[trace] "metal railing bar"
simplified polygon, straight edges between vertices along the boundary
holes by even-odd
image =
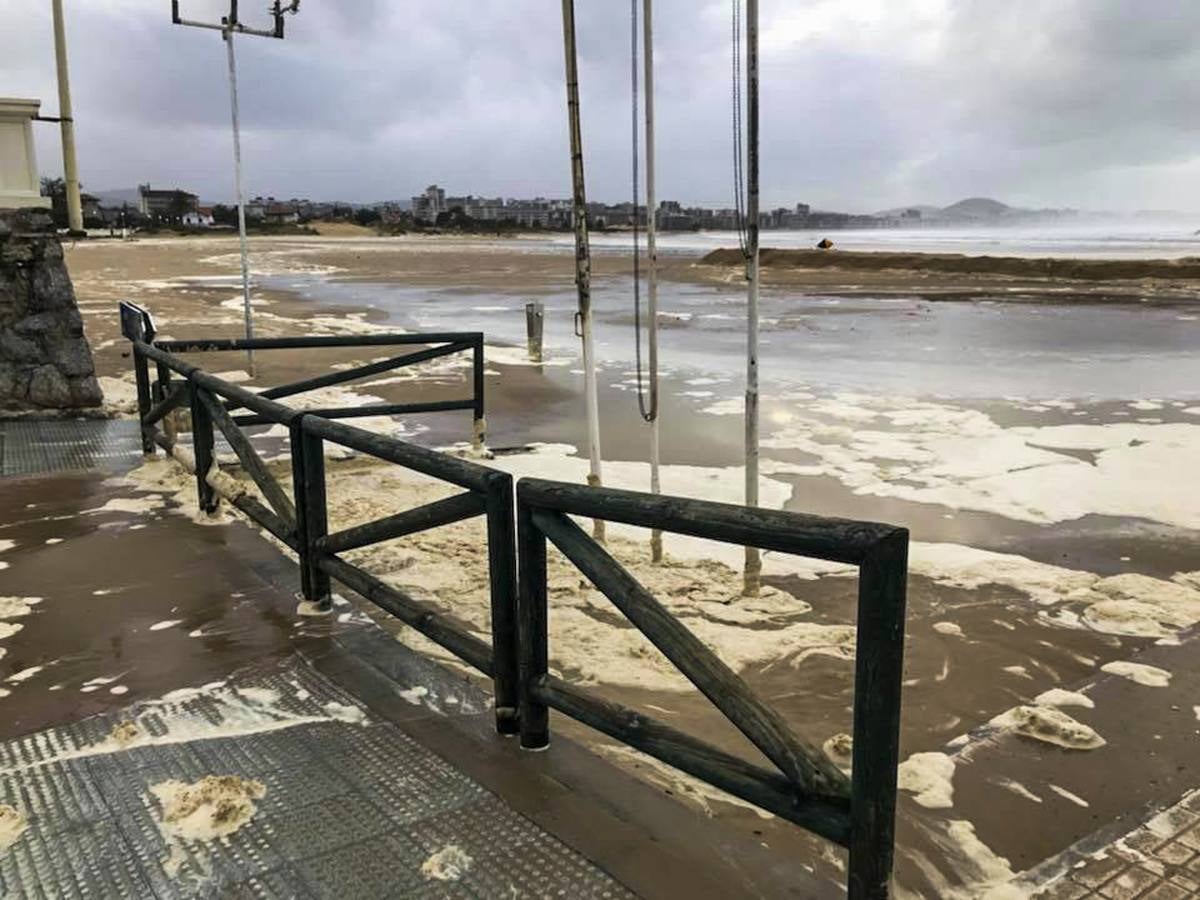
[[[486,498],[474,492],[466,492],[327,535],[315,541],[317,550],[322,552],[337,553],[454,523],[483,513],[486,509]]]
[[[589,518],[597,518],[719,541],[838,562],[858,564],[873,546],[899,529],[890,525],[805,515],[789,511],[754,508],[667,495],[651,495],[640,492],[596,487],[524,477],[518,484],[518,499],[534,506]]]
[[[557,678],[546,675],[530,686],[536,698],[562,713],[689,774],[846,847],[850,839],[849,801],[802,796],[786,777],[721,750],[658,720],[623,705],[588,694]]]
[[[458,628],[445,616],[431,607],[358,568],[330,554],[321,554],[316,562],[320,569],[412,627],[456,656],[490,677],[493,669],[492,648],[484,642]]]
[[[340,408],[307,408],[292,410],[298,413],[330,419],[396,415],[473,409],[475,405],[474,400],[448,400],[417,403],[382,404]],[[278,420],[270,416],[256,415],[241,415],[233,420],[239,424],[245,426],[273,423]]]
[[[462,343],[472,344],[483,338],[483,332],[436,332],[432,333],[401,333],[276,337],[189,340],[181,339],[156,340],[154,345],[164,350],[174,353],[246,350],[294,349],[399,345],[407,344]]]
[[[374,456],[474,491],[485,491],[488,480],[495,470],[470,461],[327,419],[311,412],[302,421],[303,430],[330,442]]]
[[[251,445],[248,438],[234,422],[224,407],[205,391],[200,390],[199,397],[213,422],[225,437],[241,462],[245,470],[262,492],[275,511],[291,528],[295,529],[296,511],[291,500]]]
[[[564,514],[533,508],[533,523],[649,640],[795,785],[811,796],[849,797],[849,780],[821,751],[794,736],[778,713],[764,705],[737,674],[724,663],[612,557]]]

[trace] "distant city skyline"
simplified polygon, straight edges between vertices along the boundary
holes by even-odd
[[[1119,0],[1016,1],[1005,4],[943,0],[811,0],[763,3],[763,202],[769,207],[802,203],[863,214],[913,204],[948,205],[970,195],[988,196],[1021,207],[1070,207],[1101,210],[1200,209],[1200,146],[1189,111],[1197,107],[1200,5],[1154,0],[1135,5]],[[290,23],[287,41],[244,41],[239,58],[247,180],[254,192],[364,202],[407,198],[432,181],[491,196],[569,196],[559,12],[533,0],[487,3],[456,0],[401,7],[378,0],[345,5],[312,0]],[[167,5],[132,0],[68,6],[68,34],[82,181],[91,192],[179,180],[206,198],[232,198],[228,109],[219,36],[170,26]],[[657,7],[660,196],[715,208],[732,203],[728,4],[719,0],[661,0]],[[629,195],[628,10],[615,4],[578,4],[583,118],[589,196],[612,203]],[[56,111],[48,4],[0,0],[3,95],[41,97],[47,115]],[[57,130],[40,124],[37,139],[41,172],[59,175]],[[212,7],[210,0],[184,0],[185,7]]]

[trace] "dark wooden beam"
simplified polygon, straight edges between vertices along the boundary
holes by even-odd
[[[804,797],[787,778],[721,750],[655,719],[623,705],[596,697],[548,674],[536,681],[532,688],[536,697],[549,706],[587,725],[716,787],[844,846],[850,841],[849,801]]]
[[[533,523],[711,702],[795,785],[806,794],[828,797],[849,797],[849,783],[845,775],[820,750],[794,737],[779,714],[762,703],[742,680],[597,543],[564,514],[534,509],[532,513]]]
[[[890,525],[804,515],[787,511],[747,507],[666,495],[652,495],[640,492],[596,487],[523,477],[517,485],[518,500],[540,507],[589,518],[598,518],[730,543],[839,562],[859,564],[871,547],[898,530]]]
[[[241,462],[244,469],[258,487],[279,516],[288,522],[290,528],[295,528],[296,512],[291,500],[250,444],[249,440],[241,430],[232,420],[226,409],[205,390],[198,390],[200,399],[216,427],[221,431]]]
[[[474,491],[485,492],[492,469],[473,462],[349,425],[329,420],[317,414],[311,413],[304,417],[304,431],[331,442],[414,470]]]
[[[328,535],[317,540],[317,547],[321,552],[337,553],[449,524],[481,514],[486,510],[486,498],[473,492],[466,492],[377,520],[365,523]]]
[[[388,416],[473,409],[474,401],[469,399],[389,404],[379,404],[340,408],[308,408],[292,410],[293,413],[302,413],[327,419],[335,419],[378,416]],[[242,415],[234,418],[235,422],[242,426],[266,424],[278,421],[275,417],[267,415]]]
[[[456,626],[444,615],[430,606],[333,555],[321,554],[317,563],[322,570],[371,601],[488,676],[493,675],[492,650],[487,644]]]
[[[906,602],[908,531],[899,529],[870,550],[860,567],[858,602],[854,695],[851,810],[853,823],[848,864],[848,889],[851,900],[871,900],[888,897],[894,856]]]

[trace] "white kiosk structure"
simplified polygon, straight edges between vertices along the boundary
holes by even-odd
[[[33,136],[32,123],[40,110],[40,101],[35,99],[0,98],[0,208],[51,207],[50,198],[41,196]]]

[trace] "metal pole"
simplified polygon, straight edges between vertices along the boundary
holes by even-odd
[[[66,199],[68,218],[68,230],[73,233],[83,233],[83,225],[79,182],[78,176],[65,35],[65,27],[62,0],[52,0],[52,6],[59,102],[59,110]]]
[[[747,275],[749,283],[747,313],[747,377],[745,401],[745,485],[746,505],[752,507],[759,505],[759,472],[758,304],[759,296],[759,112],[758,67],[758,0],[747,0],[746,49],[747,111],[747,234],[748,248]],[[758,548],[746,547],[743,592],[747,596],[756,596],[759,592],[761,577],[761,556]]]
[[[245,202],[241,158],[239,115],[236,64],[233,40],[237,17],[231,16],[227,21],[223,36],[226,42],[230,92],[239,234],[245,333],[248,340],[253,338],[253,327],[249,277],[245,212]],[[256,374],[253,351],[247,349],[248,372],[252,377]]]
[[[657,210],[656,205],[653,54],[652,0],[643,0],[644,90],[646,188],[647,218],[647,255],[648,324],[650,399],[650,445],[651,493],[661,494],[660,469],[660,441],[658,363],[658,317],[656,231]],[[654,562],[661,562],[663,554],[661,529],[653,529],[651,533],[651,557]]]
[[[597,385],[592,328],[590,285],[590,251],[588,239],[586,200],[582,147],[575,32],[574,0],[562,0],[562,12],[573,191],[573,217],[576,253],[576,281],[578,297],[578,318],[582,343],[590,466],[588,485],[601,485],[601,459]],[[603,541],[605,532],[603,519],[594,519],[593,534],[597,540]]]

